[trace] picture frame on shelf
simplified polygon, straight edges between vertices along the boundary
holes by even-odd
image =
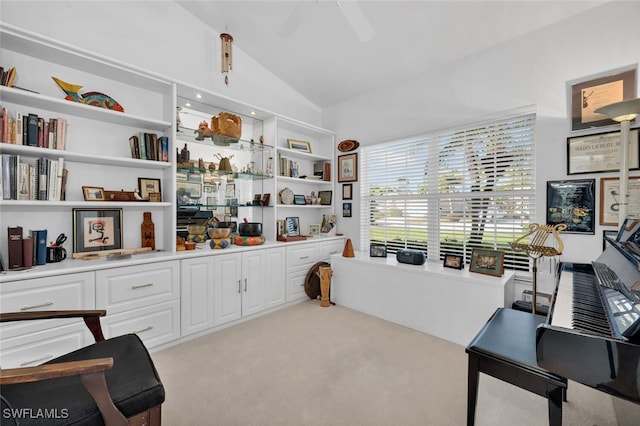
[[[149,202],[162,202],[162,197],[161,193],[157,192],[152,192],[150,193],[149,194]]]
[[[599,224],[606,226],[618,226],[618,218],[619,204],[621,200],[619,177],[604,177],[600,179],[600,195]],[[628,197],[627,201],[628,211],[628,215],[640,215],[640,176],[630,176],[628,182]]]
[[[370,257],[377,257],[386,258],[387,256],[387,248],[385,244],[375,243],[370,243]]]
[[[504,258],[505,252],[500,250],[474,248],[472,252],[469,268],[470,272],[478,273],[497,277],[501,277],[504,272]]]
[[[338,156],[338,182],[353,182],[357,181],[358,177],[357,153],[349,154]]]
[[[595,234],[595,179],[582,179],[575,180],[547,181],[547,199],[546,206],[547,210],[546,217],[548,225],[565,224],[567,227],[564,233],[580,233]]]
[[[620,167],[620,157],[621,135],[621,131],[613,131],[601,133],[567,138],[567,175],[590,173],[618,172]],[[639,129],[632,129],[629,136],[629,149],[628,156],[629,162],[628,166],[630,170],[640,170],[640,154]]]
[[[342,211],[343,213],[343,217],[352,217],[352,203],[350,202],[345,202],[347,203],[343,203],[343,207]]]
[[[262,206],[269,206],[270,198],[270,193],[264,193],[262,197]]]
[[[80,208],[74,208],[72,212],[73,216],[73,253],[86,253],[110,250],[122,249],[123,234],[122,221],[122,208],[114,209],[106,208],[102,209]]]
[[[196,204],[202,195],[201,188],[202,190],[202,185],[199,183],[190,182],[186,181],[176,181],[176,188],[177,200],[178,204]]]
[[[350,184],[343,184],[342,187],[342,196],[343,200],[352,200],[352,184],[348,183]]]
[[[287,236],[299,236],[300,234],[300,230],[299,217],[286,217],[285,222],[285,231]]]
[[[304,195],[297,194],[299,195],[294,195],[294,205],[306,205],[306,199]]]
[[[103,187],[82,186],[84,201],[106,201],[105,193]]]
[[[616,125],[615,121],[602,114],[594,113],[597,108],[613,103],[635,98],[637,81],[637,65],[633,65],[616,69],[567,82],[569,115],[570,119],[570,130],[573,132],[598,127]]]
[[[311,224],[310,223],[308,232],[310,236],[319,236],[320,234],[320,224]]]
[[[464,260],[463,256],[459,255],[451,254],[445,254],[443,263],[443,267],[461,270],[464,268]]]
[[[252,203],[253,206],[261,206],[262,204],[262,198],[261,194],[254,194],[254,197]]]
[[[161,193],[161,180],[154,178],[146,178],[138,177],[138,185],[139,193],[143,200],[149,201],[149,193]]]
[[[235,184],[231,183],[227,183],[225,187],[225,198],[233,198],[235,195]]]
[[[318,197],[320,201],[320,205],[330,206],[332,203],[332,190],[323,190],[318,192]]]
[[[306,141],[291,139],[287,139],[288,148],[294,150],[308,153],[312,153],[311,146],[310,142]]]

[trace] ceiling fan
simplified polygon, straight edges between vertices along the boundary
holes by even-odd
[[[355,34],[359,41],[366,42],[372,39],[375,35],[375,30],[356,1],[348,0],[335,0],[336,5]],[[294,9],[284,22],[277,34],[283,38],[288,38],[295,32],[306,16],[304,8],[300,6],[304,3],[311,3],[300,0],[296,5]],[[312,3],[319,3],[317,0]]]

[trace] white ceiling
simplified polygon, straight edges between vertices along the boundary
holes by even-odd
[[[318,106],[323,108],[367,92],[403,82],[428,70],[510,40],[578,14],[609,1],[484,1],[480,0],[462,1],[359,1],[355,2],[373,28],[374,36],[368,41],[360,41],[340,8],[349,0],[251,1],[179,1],[178,3],[218,33],[227,32],[234,37],[234,46],[240,49]]]

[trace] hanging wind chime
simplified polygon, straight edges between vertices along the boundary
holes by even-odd
[[[224,80],[226,85],[228,85],[228,77],[227,73],[232,69],[232,47],[233,37],[229,34],[223,32],[220,36],[221,42],[221,72],[226,75]]]

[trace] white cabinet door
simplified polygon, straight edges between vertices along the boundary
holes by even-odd
[[[189,259],[185,259],[181,261],[181,332],[183,336],[187,335],[213,327],[214,323],[213,313],[214,299],[213,276],[214,260],[212,256],[206,256]]]
[[[286,273],[285,250],[284,246],[277,248],[272,248],[264,251],[266,256],[265,267],[263,276],[263,280],[265,289],[265,308],[271,308],[285,303],[286,299]]]
[[[217,255],[214,258],[214,325],[218,325],[241,318],[242,309],[241,300],[242,284],[241,280],[242,268],[241,262],[242,258],[241,253]]]
[[[265,250],[255,250],[242,253],[242,316],[250,315],[263,310],[265,306],[265,280],[266,278],[264,273],[265,265]]]
[[[308,271],[318,260],[318,244],[313,242],[306,243],[288,247],[286,249],[286,267],[287,271],[286,284],[286,300],[289,302],[295,300],[302,299],[306,297],[304,286],[305,277]]]

